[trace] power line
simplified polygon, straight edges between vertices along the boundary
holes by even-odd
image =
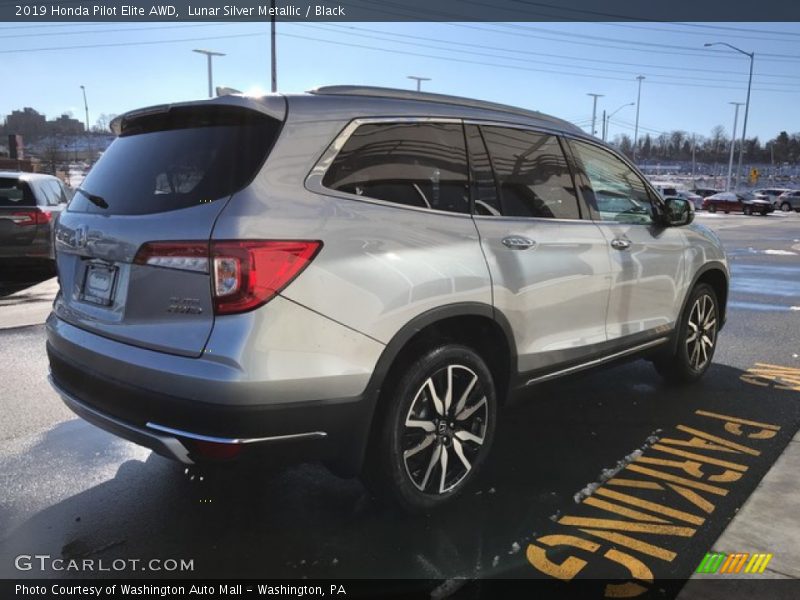
[[[313,28],[347,35],[370,38],[385,41],[408,44],[408,42],[397,42],[383,36],[389,36],[406,39],[430,41],[440,44],[446,44],[464,47],[488,49],[512,53],[523,54],[527,56],[545,57],[609,64],[616,64],[635,67],[639,70],[652,69],[677,70],[682,73],[687,70],[695,72],[705,72],[721,74],[743,75],[738,71],[727,71],[712,69],[673,67],[645,64],[603,60],[544,53],[461,42],[449,40],[438,40],[426,37],[371,29],[346,25],[332,25],[326,26],[302,24],[293,24],[299,27]],[[412,42],[415,47],[427,47],[441,50],[472,54],[508,60],[531,62],[529,58],[521,58],[476,52],[471,50],[456,50]],[[630,74],[631,70],[608,69],[571,64],[563,65],[569,68],[583,69],[616,73]],[[716,82],[728,83],[731,79],[710,79],[706,77],[693,77],[680,74],[679,81],[692,80],[707,82]],[[769,76],[796,80],[800,86],[800,76],[776,75],[759,75],[759,78]],[[762,82],[771,85],[796,85],[792,83],[773,82]],[[657,74],[652,77],[675,77],[669,74]],[[357,32],[368,32],[379,33],[379,36],[359,33]],[[560,66],[556,63],[546,62],[547,65]]]
[[[178,26],[174,25],[143,27],[137,27],[114,29],[101,29],[59,32],[57,35],[83,35],[104,34],[135,31],[148,31],[170,29],[184,29],[204,27],[218,27],[220,23],[204,23],[202,24],[193,24]],[[50,37],[54,35],[53,33],[47,33],[35,34],[25,33],[23,34],[0,35],[0,39],[19,38],[23,37],[28,38],[39,36],[46,36]]]
[[[630,44],[627,46],[621,46],[613,45],[603,38],[598,38],[606,43],[585,42],[575,39],[575,34],[558,32],[549,30],[541,30],[554,35],[570,36],[574,39],[563,39],[558,37],[547,37],[541,34],[534,36],[538,39],[582,46],[597,47],[608,49],[614,49],[627,51],[650,52],[647,48],[642,47],[645,43],[632,41],[614,40],[614,43]],[[702,50],[680,51],[661,49],[659,53],[683,56],[703,56],[708,57],[713,53],[715,59],[735,60],[737,56],[728,54],[723,51]],[[526,33],[460,23],[446,23],[451,26],[498,33],[505,35],[510,35],[530,39],[531,35]],[[795,62],[800,61],[800,56],[786,55],[788,58],[772,58],[764,59],[764,62]],[[534,31],[533,29],[517,26],[524,30]],[[673,48],[676,46],[669,46],[659,45],[665,48]],[[508,27],[516,27],[513,25],[504,25]],[[581,38],[588,37],[582,34]]]

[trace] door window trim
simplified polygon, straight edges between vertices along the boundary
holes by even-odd
[[[575,219],[563,218],[535,217],[500,215],[483,215],[473,214],[473,218],[482,220],[489,219],[496,220],[500,219],[543,222],[573,223],[586,221],[592,222],[590,210],[578,188],[577,169],[573,162],[571,150],[564,141],[564,135],[563,131],[551,128],[483,119],[463,119],[464,126],[469,125],[477,126],[481,135],[481,140],[489,158],[491,168],[499,198],[500,191],[497,176],[492,159],[487,147],[482,128],[484,126],[523,130],[538,134],[552,135],[557,141],[560,147],[568,168],[575,193],[575,199],[577,203],[579,217]],[[472,189],[472,172],[470,171],[470,184]],[[472,158],[467,147],[468,161]]]
[[[401,124],[418,123],[456,124],[461,126],[462,138],[464,134],[464,120],[460,118],[446,117],[370,117],[351,119],[329,145],[305,178],[304,185],[308,191],[319,194],[399,209],[444,215],[468,219],[472,217],[472,213],[461,213],[431,208],[406,205],[336,190],[324,186],[322,182],[325,175],[330,167],[349,139],[360,126],[368,124]],[[466,147],[466,138],[464,137],[466,173],[468,184],[472,183],[469,171],[469,159]],[[472,203],[470,199],[470,208]]]

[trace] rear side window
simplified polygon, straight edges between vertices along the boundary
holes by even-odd
[[[580,214],[572,177],[558,139],[551,134],[494,126],[482,126],[481,130],[490,156],[500,192],[500,213],[505,216],[570,219],[580,219]]]
[[[0,178],[0,207],[29,207],[37,205],[35,199],[28,183],[22,182],[16,178]]]
[[[469,213],[469,195],[466,154],[463,130],[461,124],[445,123],[372,123],[362,125],[350,136],[324,176],[322,185],[330,189],[403,205],[459,213]]]
[[[206,106],[173,109],[168,112],[144,116],[126,123],[119,138],[113,142],[89,173],[75,196],[69,206],[71,212],[93,212],[105,214],[150,214],[180,209],[225,198],[247,185],[253,178],[264,161],[279,131],[280,122],[265,115],[240,108]]]
[[[48,205],[53,206],[67,202],[65,191],[60,183],[55,180],[42,180],[37,183],[37,188],[40,195]]]

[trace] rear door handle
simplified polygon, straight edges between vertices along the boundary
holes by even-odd
[[[629,248],[631,244],[631,241],[621,238],[616,238],[611,241],[610,244],[614,249],[619,250],[625,250]]]
[[[502,239],[502,244],[508,248],[514,250],[525,250],[536,246],[536,242],[525,237],[524,236],[509,236]]]

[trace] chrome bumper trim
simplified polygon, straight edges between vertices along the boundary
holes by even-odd
[[[170,434],[174,436],[200,441],[223,444],[247,444],[288,440],[311,439],[318,439],[327,437],[327,433],[320,431],[255,438],[223,438],[204,435],[180,430],[149,422],[145,425],[151,429]]]

